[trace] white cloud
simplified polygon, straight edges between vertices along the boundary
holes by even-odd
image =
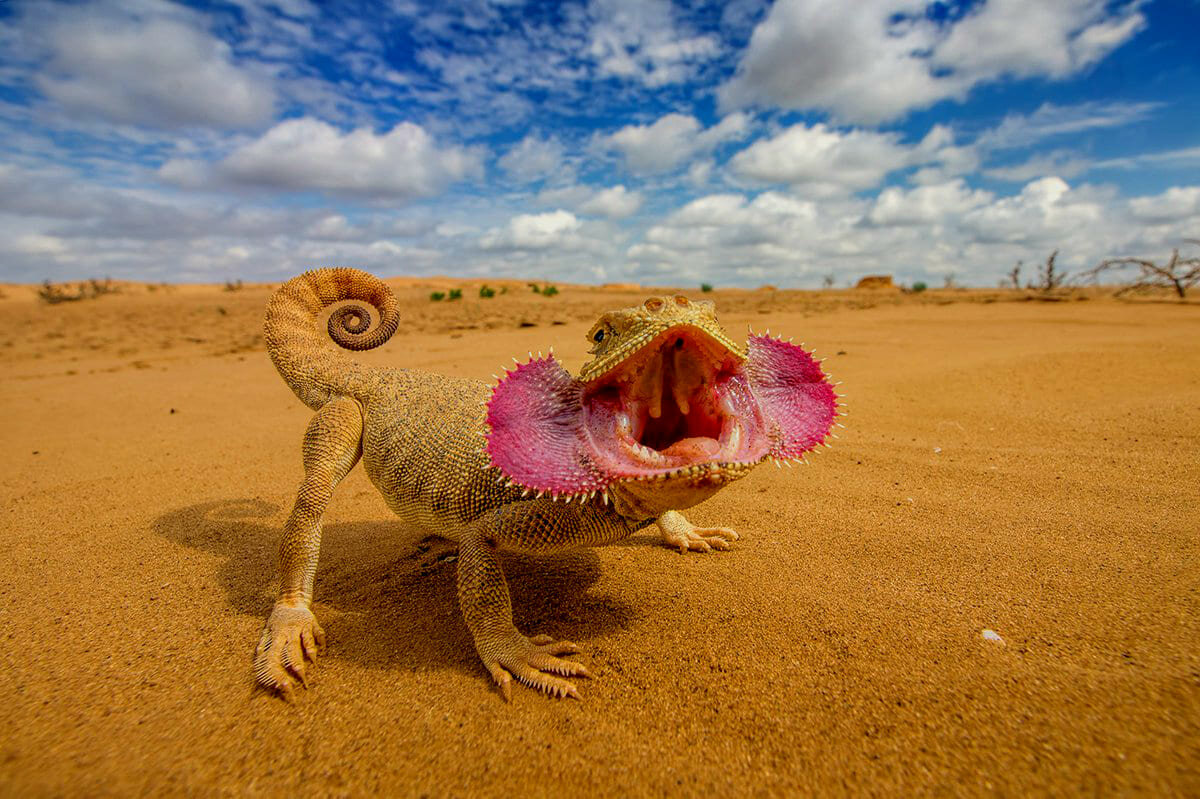
[[[989,192],[971,189],[961,179],[938,185],[923,185],[907,190],[897,187],[890,187],[880,192],[866,218],[876,226],[902,226],[938,223],[989,203],[994,196]]]
[[[441,148],[421,126],[406,122],[398,124],[386,133],[378,134],[366,128],[343,132],[319,120],[304,118],[285,121],[275,126],[258,139],[239,148],[217,165],[218,172],[227,179],[243,184],[300,191],[311,190],[340,194],[397,197],[431,196],[443,191],[450,183],[482,175],[482,155],[475,150],[452,146]]]
[[[1148,167],[1183,169],[1194,169],[1200,166],[1200,147],[1192,147],[1172,150],[1137,154],[1098,161],[1094,163],[1095,168],[1136,169]]]
[[[682,32],[674,19],[671,3],[666,0],[591,0],[587,11],[591,21],[587,54],[593,58],[601,75],[633,79],[653,88],[684,81],[691,77],[697,64],[715,57],[720,51],[719,41],[712,35],[689,34]]]
[[[749,118],[743,113],[730,114],[708,129],[703,129],[700,122],[690,115],[671,113],[648,125],[629,125],[601,139],[603,145],[621,152],[632,169],[644,173],[668,172],[700,153],[710,150],[723,142],[743,137],[749,130]]]
[[[479,240],[480,247],[485,250],[527,250],[578,249],[582,243],[579,233],[582,224],[575,215],[565,210],[560,209],[552,212],[537,214],[523,214],[513,217],[505,227],[488,230]]]
[[[198,127],[241,128],[258,126],[272,118],[277,94],[266,74],[236,65],[229,45],[205,31],[191,15],[169,7],[149,5],[157,13],[128,15],[104,6],[54,9],[43,33],[49,58],[35,78],[36,87],[71,113],[119,123],[131,123],[156,128]]]
[[[1060,250],[1059,263],[1066,269],[1079,270],[1117,253],[1167,251],[1200,226],[1200,187],[1178,187],[1156,195],[1125,200],[1110,189],[1087,186],[1072,187],[1059,178],[1049,177],[1030,182],[1016,195],[999,197],[956,180],[939,185],[886,189],[873,201],[849,197],[815,202],[768,191],[750,199],[740,194],[712,194],[686,204],[649,229],[640,241],[628,248],[627,256],[648,278],[679,283],[704,279],[719,284],[817,285],[822,274],[836,273],[840,285],[869,273],[891,273],[901,280],[936,280],[952,272],[960,282],[990,286],[1015,261],[1040,262],[1053,250]]]
[[[999,199],[992,203],[972,210],[962,216],[961,226],[978,241],[1014,243],[1045,247],[1066,247],[1077,240],[1081,231],[1097,232],[1114,198],[1111,193],[1089,189],[1072,189],[1063,179],[1051,176],[1031,181],[1016,195]],[[1106,239],[1111,233],[1100,236]]]
[[[635,191],[629,191],[622,185],[617,185],[601,191],[579,206],[580,210],[586,213],[595,214],[614,219],[626,218],[636,213],[643,203],[643,198],[641,194]]]
[[[932,64],[963,74],[972,82],[990,80],[1000,76],[1065,78],[1087,68],[1138,32],[1145,24],[1144,17],[1136,10],[1138,3],[1128,3],[1122,8],[1111,9],[1104,0],[1059,0],[1052,2],[1037,0],[991,0],[976,7],[960,22],[952,27],[945,39],[937,46],[932,59]]]
[[[1009,114],[994,128],[978,136],[977,144],[984,149],[999,150],[1028,146],[1049,138],[1129,125],[1144,120],[1161,107],[1161,103],[1147,102],[1138,103],[1118,102],[1087,102],[1066,106],[1044,103],[1031,114]]]
[[[689,167],[687,173],[687,180],[694,187],[701,188],[707,185],[713,173],[715,165],[711,159],[709,160],[698,160],[693,162]]]
[[[1080,73],[1137,33],[1145,24],[1135,2],[1112,8],[1102,0],[994,0],[974,6],[963,18],[937,22],[929,12],[935,4],[914,0],[860,0],[849,14],[843,6],[815,0],[778,0],[755,30],[735,76],[717,90],[723,109],[757,105],[829,111],[841,121],[871,123],[891,120],[944,99],[962,99],[973,86],[1008,76],[1063,78]]]
[[[1156,196],[1132,198],[1129,204],[1133,217],[1140,222],[1151,224],[1160,224],[1187,220],[1200,221],[1200,187],[1171,187],[1161,194]]]
[[[543,138],[534,134],[529,134],[497,161],[502,168],[520,181],[527,182],[562,173],[564,166],[564,147],[555,137]]]
[[[1017,183],[1023,183],[1048,175],[1054,175],[1067,178],[1072,178],[1085,172],[1092,168],[1094,162],[1062,150],[1056,151],[1035,155],[1022,162],[1005,166],[994,166],[983,170],[983,174],[989,178]]]
[[[28,255],[39,255],[56,256],[68,252],[68,245],[60,238],[39,233],[29,233],[17,237],[13,242],[13,249],[20,253]]]
[[[759,140],[734,156],[729,163],[732,171],[740,177],[765,183],[842,187],[851,190],[860,190],[878,185],[887,174],[911,163],[911,149],[900,144],[895,134],[874,132],[858,129],[842,132],[831,129],[819,123],[810,127],[800,122],[771,138]]]

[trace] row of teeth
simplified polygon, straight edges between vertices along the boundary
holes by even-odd
[[[627,442],[633,452],[638,455],[647,460],[657,462],[661,462],[666,459],[659,451],[636,442]]]
[[[738,471],[751,468],[752,464],[738,463],[723,463],[712,465],[698,465],[661,474],[632,478],[640,482],[661,481],[678,476],[696,476],[708,469]],[[556,502],[562,499],[566,504],[573,500],[590,501],[599,493],[605,506],[610,502],[607,489],[569,494],[559,494],[549,491],[524,488],[522,497],[533,495],[538,498],[548,495]],[[790,467],[796,464],[808,465],[807,454],[793,458],[768,458],[777,468]],[[632,447],[645,457],[662,460],[661,453],[633,441]],[[835,417],[846,416],[848,405],[843,401],[847,395],[835,393],[836,407]],[[502,474],[495,482],[504,484],[510,488],[523,488]],[[619,422],[622,432],[630,433],[628,417],[623,414]],[[829,441],[823,441],[810,452],[821,454],[824,448],[833,448]],[[779,336],[772,336],[767,328],[765,335],[778,341],[794,344],[794,338],[783,339]],[[736,424],[730,438],[740,438],[741,426]],[[815,358],[816,350],[806,351],[819,364],[823,364],[827,358]],[[837,428],[846,429],[845,425],[840,422],[833,422]],[[489,462],[483,469],[500,468]],[[829,438],[841,439],[836,433],[829,432]],[[842,385],[842,381],[836,381],[831,384],[835,387]],[[528,357],[532,362],[534,358],[531,350]],[[495,375],[491,375],[500,383],[502,379]],[[506,377],[510,374],[509,369],[504,369]],[[514,364],[521,365],[517,359],[513,358]],[[748,328],[750,334],[754,335],[753,328]],[[553,358],[553,347],[548,354]],[[485,401],[482,404],[485,408],[489,402]],[[802,342],[798,345],[802,348],[806,345]],[[542,359],[542,351],[536,357]],[[728,410],[732,415],[731,406]],[[482,453],[487,454],[485,448]]]

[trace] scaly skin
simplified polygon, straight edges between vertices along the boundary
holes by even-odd
[[[280,595],[264,627],[254,660],[257,683],[290,699],[297,682],[306,685],[306,661],[315,661],[325,637],[311,610],[323,515],[334,489],[359,460],[391,509],[415,531],[458,541],[458,595],[462,612],[484,665],[509,700],[512,678],[556,696],[578,696],[570,677],[589,676],[583,665],[558,656],[578,651],[573,643],[520,634],[513,624],[509,593],[496,552],[502,550],[541,554],[618,541],[657,520],[667,544],[684,552],[726,549],[738,534],[726,528],[695,528],[678,512],[749,470],[734,470],[701,491],[668,491],[673,507],[656,506],[654,483],[639,483],[630,491],[619,484],[568,504],[526,490],[498,476],[485,451],[485,407],[493,388],[481,382],[404,369],[371,369],[346,358],[328,338],[352,350],[381,345],[397,327],[397,302],[381,281],[359,270],[340,268],[310,271],[282,285],[268,304],[264,331],[268,352],[287,384],[315,413],[302,443],[305,475],[281,542]],[[624,315],[606,315],[601,323],[633,334],[649,323],[659,324],[664,297]],[[322,310],[342,300],[368,301],[383,317],[368,333],[370,311],[360,305],[334,312],[327,335],[317,331],[315,320]],[[601,372],[612,367],[611,351]]]

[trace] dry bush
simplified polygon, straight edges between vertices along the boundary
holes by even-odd
[[[1010,288],[1014,290],[1020,290],[1021,286],[1020,281],[1020,272],[1023,265],[1023,261],[1018,261],[1014,267],[999,284],[1003,288]]]
[[[1200,282],[1200,257],[1181,259],[1179,255],[1179,249],[1175,248],[1166,264],[1159,265],[1147,259],[1131,257],[1109,258],[1083,274],[1097,280],[1102,272],[1136,265],[1139,271],[1132,283],[1125,284],[1117,291],[1115,296],[1142,291],[1157,289],[1173,289],[1180,299],[1185,298],[1187,290]],[[1186,239],[1185,243],[1200,244],[1200,240]]]
[[[44,281],[38,292],[39,298],[50,304],[54,304],[91,299],[95,299],[102,295],[119,293],[120,289],[112,283],[111,278],[105,278],[103,282],[93,278],[74,285],[67,283],[54,284],[48,279]]]
[[[1039,291],[1045,294],[1049,294],[1062,287],[1068,277],[1068,273],[1056,269],[1056,259],[1059,251],[1055,250],[1049,255],[1045,264],[1039,268],[1037,281],[1028,283],[1027,289]],[[1015,269],[1013,275],[1018,274]]]

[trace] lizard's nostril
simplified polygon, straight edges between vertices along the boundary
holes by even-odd
[[[661,309],[663,305],[662,299],[658,298],[650,298],[645,301],[644,307],[652,311],[657,311]]]

